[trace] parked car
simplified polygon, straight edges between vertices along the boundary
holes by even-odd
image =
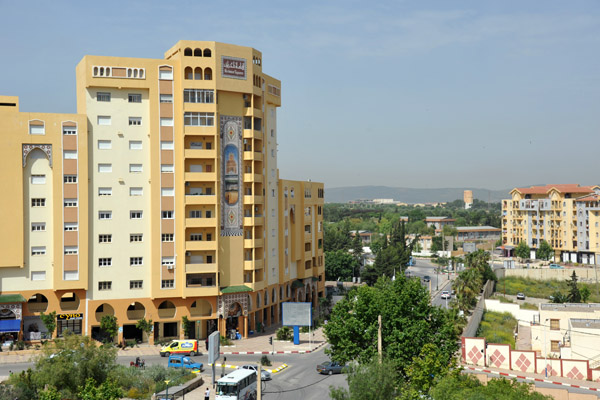
[[[448,292],[450,291],[442,291],[441,298],[442,299],[450,299],[451,297],[450,293]]]
[[[549,266],[550,269],[563,269],[565,268],[557,264],[553,263],[552,262]]]
[[[188,356],[179,355],[170,355],[168,361],[168,367],[177,368],[182,368],[189,369],[193,371],[203,371],[203,364],[199,362],[195,362],[192,358]]]
[[[343,365],[336,362],[331,361],[327,361],[320,364],[316,367],[317,372],[321,373],[322,374],[329,374],[327,375],[338,374],[344,372],[346,365]]]
[[[423,281],[426,282],[430,282],[431,279],[429,275],[428,277],[427,275],[423,277]]]
[[[526,296],[525,297],[524,293],[517,293],[517,296],[516,296],[518,300],[525,300]]]
[[[273,378],[272,377],[270,372],[263,369],[261,369],[261,380],[264,381],[270,380]],[[250,365],[243,365],[239,368],[249,370],[253,370],[257,373],[258,373],[258,369],[256,365],[248,364]]]

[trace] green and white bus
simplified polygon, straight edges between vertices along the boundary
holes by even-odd
[[[256,400],[257,396],[257,382],[256,373],[254,370],[242,369],[238,369],[225,376],[217,381],[216,395],[215,400]]]

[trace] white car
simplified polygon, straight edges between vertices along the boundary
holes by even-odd
[[[448,291],[442,291],[441,298],[442,299],[450,299],[451,297],[450,292]]]
[[[261,380],[264,381],[271,380],[271,374],[270,372],[263,369],[261,369]],[[239,368],[250,370],[254,370],[257,374],[258,367],[255,365],[249,364],[251,365],[243,365]]]

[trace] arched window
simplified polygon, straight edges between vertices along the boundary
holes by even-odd
[[[211,68],[206,67],[204,73],[204,79],[207,80],[212,80],[212,72]]]
[[[195,50],[194,48],[194,54],[192,54],[196,57],[202,57],[202,49],[196,48]]]
[[[209,49],[204,49],[204,54],[203,52],[204,57],[211,57],[211,50]]]
[[[194,79],[197,80],[202,80],[202,69],[200,67],[196,67],[194,71]]]
[[[192,56],[192,49],[190,48],[186,48],[184,51],[184,56]]]
[[[184,73],[185,79],[188,80],[192,80],[193,78],[193,72],[191,67],[186,67]]]

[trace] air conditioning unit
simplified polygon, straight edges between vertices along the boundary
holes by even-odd
[[[185,186],[188,187],[186,186],[190,186],[190,182],[185,182]]]
[[[243,94],[243,98],[244,100],[248,100],[249,97],[248,94]]]
[[[173,270],[174,269],[174,265],[168,265],[167,268],[167,270]]]
[[[186,251],[185,255],[187,256],[191,256],[191,252],[190,251]]]

